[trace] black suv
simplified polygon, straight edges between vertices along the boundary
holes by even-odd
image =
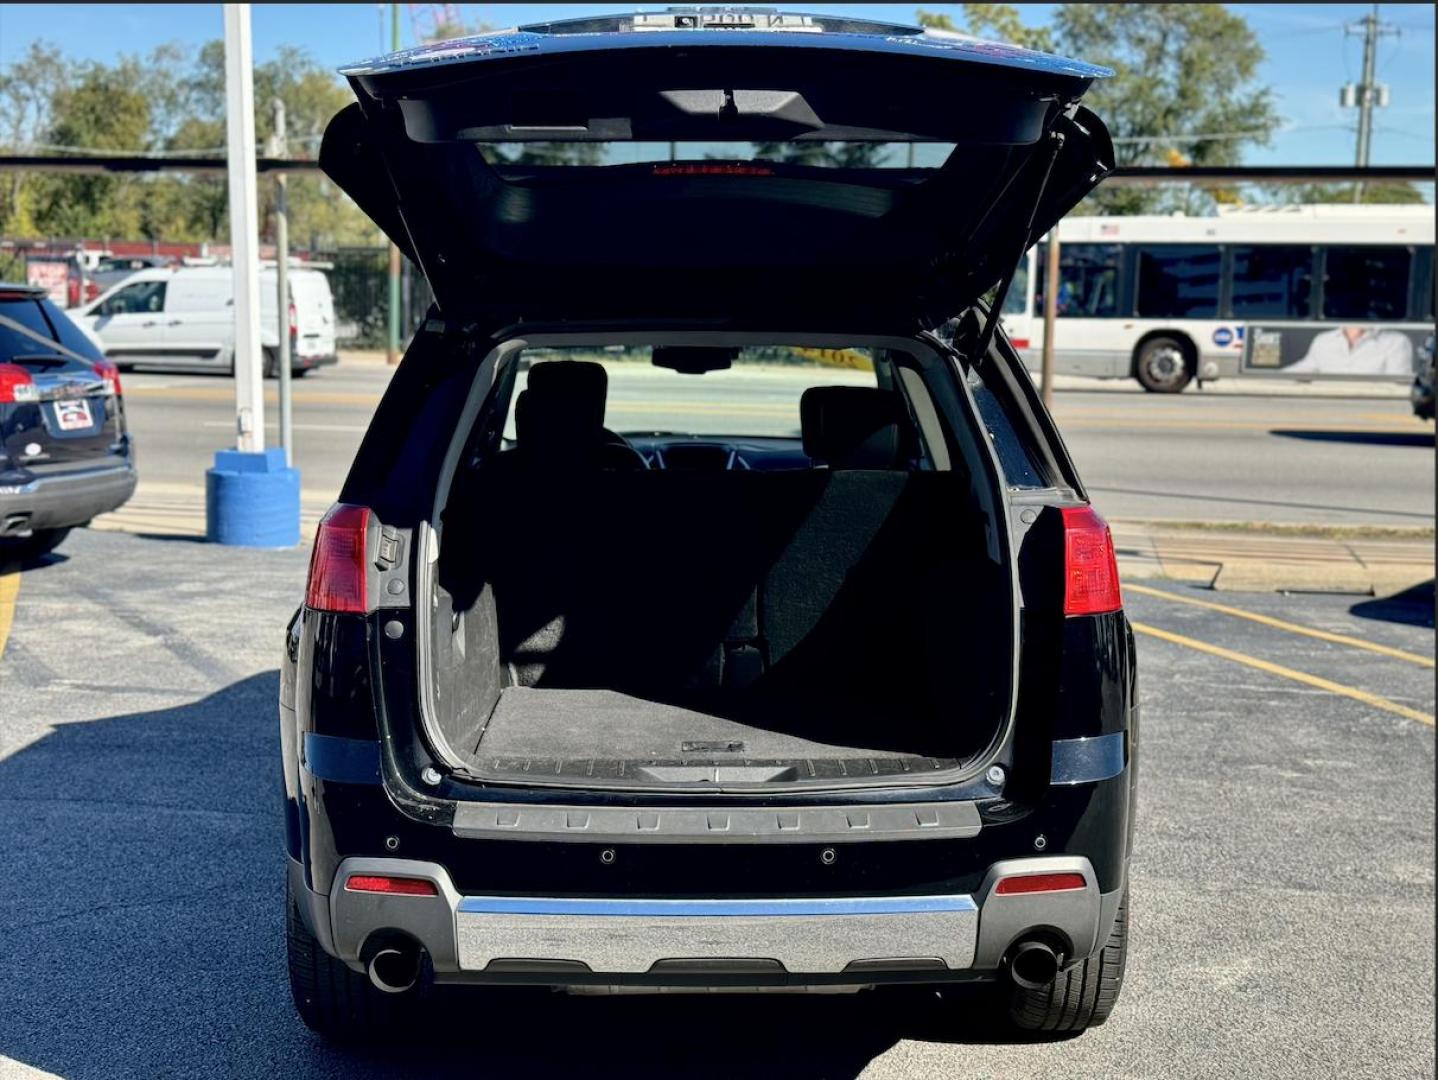
[[[535,984],[565,989],[862,989],[907,982],[994,996],[1017,1028],[1075,1032],[1107,1018],[1122,982],[1137,723],[1133,638],[1121,606],[1113,543],[995,316],[1019,257],[1108,172],[1112,150],[1103,125],[1077,102],[1101,67],[915,28],[741,9],[678,9],[523,28],[410,51],[347,70],[358,100],[328,125],[320,165],[424,269],[437,299],[380,405],[340,496],[317,532],[305,602],[289,627],[280,702],[289,868],[289,967],[296,1006],[308,1025],[336,1036],[377,1030],[435,984]]]
[[[131,442],[127,432],[119,373],[91,339],[48,299],[44,288],[0,282],[0,562],[34,557],[54,549],[74,527],[127,502],[137,484]]]

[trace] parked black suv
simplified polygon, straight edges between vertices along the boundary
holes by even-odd
[[[134,491],[136,476],[118,372],[91,340],[48,298],[44,288],[0,282],[0,562],[34,557],[54,549],[73,527],[121,506]]]
[[[289,966],[296,1007],[308,1025],[335,1036],[376,1030],[434,982],[593,988],[859,989],[892,983],[981,984],[1018,1028],[1073,1032],[1106,1019],[1122,983],[1137,725],[1133,639],[1122,608],[1113,545],[1021,363],[980,298],[998,281],[999,304],[1019,257],[1109,171],[1112,150],[1103,125],[1077,101],[1104,68],[908,27],[724,8],[577,20],[425,47],[348,70],[358,100],[329,124],[321,166],[426,272],[437,301],[380,404],[340,497],[318,530],[305,603],[289,625],[280,704],[289,863]]]

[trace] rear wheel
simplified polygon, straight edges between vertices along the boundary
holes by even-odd
[[[306,1026],[327,1038],[337,1041],[356,1041],[381,1037],[396,1027],[408,998],[384,993],[374,986],[365,974],[357,973],[327,953],[303,923],[295,900],[287,886],[287,958],[289,979],[295,1008]]]
[[[8,561],[23,561],[39,557],[52,551],[69,535],[70,527],[52,529],[34,530],[27,536],[0,538],[0,563]]]
[[[1076,1034],[1106,1021],[1116,1003],[1122,984],[1126,960],[1127,934],[1127,892],[1119,904],[1111,934],[1102,949],[1078,965],[1058,975],[1048,986],[1033,991],[1014,986],[1008,988],[1008,1018],[1014,1027],[1024,1031],[1064,1034]]]
[[[1141,346],[1135,365],[1134,376],[1147,391],[1158,393],[1177,393],[1182,391],[1193,378],[1194,365],[1190,347],[1184,342],[1172,337],[1161,336],[1150,339]]]

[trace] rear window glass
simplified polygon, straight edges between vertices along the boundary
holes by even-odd
[[[1313,251],[1309,246],[1289,245],[1263,245],[1259,246],[1237,246],[1232,249],[1232,314],[1236,317],[1308,318],[1312,312],[1311,300]]]
[[[608,381],[604,426],[622,435],[661,434],[800,438],[801,434],[800,397],[809,387],[830,385],[877,386],[872,354],[866,349],[810,349],[787,346],[744,347],[729,369],[691,375],[653,366],[649,347],[527,349],[524,354],[531,367],[554,360],[598,361],[606,370]],[[504,431],[505,439],[515,440],[514,405],[527,383],[527,371],[520,373]]]
[[[1218,247],[1206,245],[1156,245],[1139,248],[1138,255],[1136,313],[1140,316],[1175,318],[1215,317],[1218,313],[1221,256]]]
[[[63,346],[83,357],[96,361],[103,359],[103,355],[91,340],[76,325],[67,315],[48,300],[42,302],[56,335]]]
[[[22,299],[6,300],[0,299],[0,315],[7,320],[18,324],[47,340],[54,340],[54,335],[44,315],[39,301],[32,299]],[[7,362],[16,357],[39,354],[45,355],[55,350],[48,350],[44,344],[6,325],[0,324],[0,362]]]
[[[476,143],[480,152],[491,165],[594,166],[679,162],[690,164],[734,162],[779,162],[820,167],[849,168],[938,168],[954,150],[954,143],[906,142],[790,141],[761,143],[725,142],[658,142],[624,141],[562,142],[526,141]]]
[[[1324,317],[1354,319],[1400,319],[1405,318],[1409,292],[1410,251],[1404,247],[1337,246],[1327,248],[1323,310]]]

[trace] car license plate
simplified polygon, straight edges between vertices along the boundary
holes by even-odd
[[[61,430],[76,430],[87,429],[93,425],[93,421],[90,403],[84,400],[56,401],[55,406],[58,425]]]

